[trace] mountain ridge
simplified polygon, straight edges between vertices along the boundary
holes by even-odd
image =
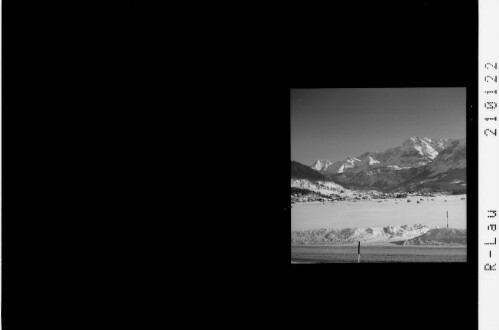
[[[319,172],[308,166],[295,161],[291,161],[291,178],[300,179],[319,180],[323,181],[327,181],[327,179],[324,175]]]
[[[366,152],[356,157],[348,157],[344,160],[333,162],[328,159],[318,160],[311,167],[328,179],[346,186],[378,188],[389,190],[398,189],[408,190],[422,188],[430,190],[442,189],[447,190],[466,189],[466,139],[439,139],[414,136],[403,141],[401,145],[387,149],[382,152]]]

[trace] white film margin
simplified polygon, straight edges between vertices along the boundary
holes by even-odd
[[[479,149],[479,235],[478,239],[479,281],[478,303],[479,313],[479,330],[499,330],[499,272],[498,268],[499,250],[497,243],[497,236],[499,232],[496,228],[499,217],[495,216],[499,210],[499,137],[497,133],[499,129],[499,110],[497,106],[499,102],[499,84],[497,80],[499,75],[499,0],[479,0],[479,89],[478,93]]]

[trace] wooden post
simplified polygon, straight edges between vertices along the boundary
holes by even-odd
[[[358,263],[360,263],[360,240],[358,243]]]

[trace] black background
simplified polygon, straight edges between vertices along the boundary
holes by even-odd
[[[171,303],[188,312],[184,320],[200,320],[205,326],[226,321],[232,327],[243,325],[285,327],[287,321],[301,327],[325,327],[335,329],[396,328],[441,329],[455,328],[474,329],[477,325],[477,133],[478,4],[473,1],[387,1],[292,1],[273,6],[268,3],[216,4],[206,3],[201,8],[189,2],[185,12],[170,7],[159,10],[146,1],[136,1],[125,10],[103,8],[94,3],[70,8],[54,3],[15,7],[4,4],[3,36],[2,181],[2,315],[5,329],[23,329],[30,321],[60,329],[107,315],[109,326],[134,314],[109,310],[118,301],[135,306],[154,302],[154,297],[129,298],[129,291],[151,293],[161,300],[160,317]],[[331,87],[467,87],[468,262],[464,264],[352,264],[290,265],[289,229],[290,88]],[[181,214],[180,228],[166,230],[155,228],[171,220],[171,206]],[[178,201],[164,196],[172,185],[188,205],[176,208]],[[147,280],[121,278],[134,271],[146,274]],[[187,237],[193,248],[173,243],[174,238],[184,243]],[[172,298],[170,287],[180,288],[181,294]],[[228,232],[209,232],[217,224]],[[189,272],[173,257],[190,264]],[[150,277],[159,272],[161,280],[154,283]],[[172,268],[163,274],[158,271],[165,264]],[[164,156],[170,157],[169,164],[159,163]],[[166,279],[177,274],[177,282]],[[193,196],[191,187],[200,187]],[[55,18],[41,14],[50,11]]]
[[[96,326],[95,320],[105,318],[115,326],[120,319],[113,311],[117,304],[110,301],[124,301],[123,295],[130,295],[133,290],[123,291],[119,280],[137,268],[140,261],[125,243],[127,224],[123,211],[132,217],[133,211],[122,206],[129,204],[119,190],[130,199],[135,191],[131,159],[144,157],[137,149],[138,140],[130,141],[141,127],[141,120],[136,115],[131,119],[132,111],[137,114],[133,63],[136,41],[134,30],[137,19],[133,1],[123,1],[113,7],[103,3],[70,3],[62,1],[34,2],[7,2],[2,4],[2,329],[26,329],[40,327],[59,329]],[[128,273],[121,272],[123,255],[128,255]]]

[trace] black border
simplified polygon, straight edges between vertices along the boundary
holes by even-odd
[[[135,63],[138,59],[136,30],[140,18],[139,1],[121,1],[115,6],[101,3],[29,2],[3,1],[2,6],[2,274],[2,311],[1,320],[3,329],[30,329],[43,325],[53,329],[73,327],[73,324],[95,326],[96,318],[111,317],[114,325],[121,317],[115,317],[108,307],[125,300],[117,294],[109,294],[118,279],[128,275],[112,276],[112,268],[117,266],[121,255],[128,247],[125,242],[113,244],[115,239],[126,234],[109,234],[109,228],[126,228],[110,223],[119,217],[124,225],[126,217],[118,212],[133,213],[129,207],[125,212],[120,204],[136,205],[138,201],[127,203],[124,196],[118,202],[116,196],[127,191],[129,200],[135,197],[132,188],[120,186],[119,171],[124,171],[121,150],[126,145],[128,157],[139,154],[130,141],[133,133],[141,127],[141,117],[129,115],[137,113],[136,86],[144,81],[131,80],[136,73]],[[103,216],[111,209],[115,210],[112,216]],[[106,310],[105,315],[97,311]]]

